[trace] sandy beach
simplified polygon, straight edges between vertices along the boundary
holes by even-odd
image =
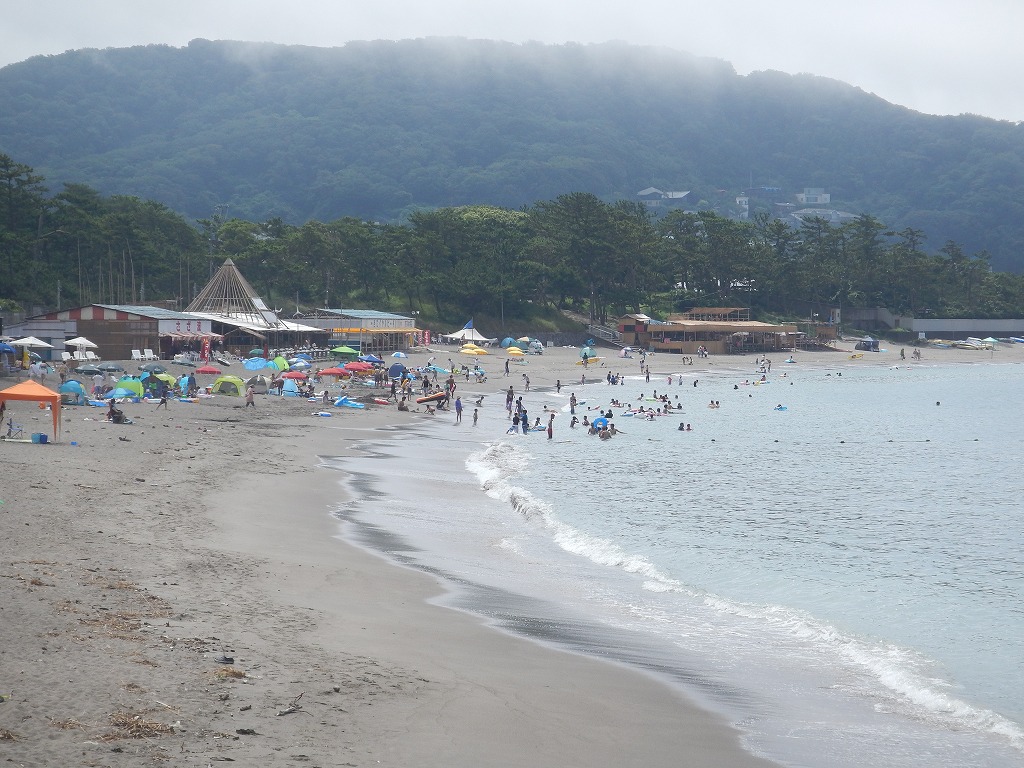
[[[396,766],[747,766],[770,765],[742,750],[738,733],[720,718],[697,707],[679,689],[639,670],[556,649],[498,631],[471,615],[428,602],[446,588],[434,577],[390,562],[341,538],[327,500],[342,500],[339,472],[317,458],[345,455],[381,430],[453,421],[451,413],[398,412],[393,405],[333,410],[332,419],[311,416],[321,407],[297,398],[257,397],[255,412],[237,398],[218,396],[193,404],[173,402],[167,412],[145,403],[121,405],[133,425],[107,424],[102,408],[64,407],[60,441],[45,445],[0,440],[0,535],[5,540],[0,573],[0,755],[14,766],[204,766],[233,761],[243,765]],[[1024,362],[1024,345],[1000,345],[996,352],[924,348],[922,361],[900,360],[898,347],[854,359],[851,341],[834,351],[795,352],[792,366],[774,354],[772,375],[803,369]],[[459,392],[488,395],[485,408],[502,409],[501,392],[529,372],[532,392],[581,380],[577,349],[549,349],[502,376],[503,353],[474,359],[490,373],[487,383],[465,383]],[[683,371],[707,376],[752,374],[752,357],[714,356],[684,367],[677,356],[648,357],[653,382]],[[7,412],[29,432],[45,431],[51,415],[30,403],[10,403]],[[611,356],[585,372],[599,388],[607,371],[637,374],[639,361],[621,359]],[[439,348],[436,359],[473,364],[453,348]],[[427,352],[410,354],[410,366],[425,364]]]

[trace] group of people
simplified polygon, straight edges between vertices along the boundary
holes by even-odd
[[[523,402],[522,396],[516,397],[513,387],[511,385],[506,392],[506,410],[512,423],[507,430],[505,434],[515,434],[521,430],[522,434],[526,434],[531,431],[546,431],[548,439],[553,439],[553,426],[555,415],[554,411],[549,412],[546,427],[539,416],[535,418],[535,422],[531,425],[528,411]],[[474,425],[476,424],[477,414],[474,410]]]
[[[612,414],[610,411],[591,421],[585,413],[582,419],[573,416],[570,422],[570,428],[575,429],[577,424],[587,428],[587,433],[592,436],[597,435],[601,440],[606,440],[617,434],[621,433],[610,420]]]

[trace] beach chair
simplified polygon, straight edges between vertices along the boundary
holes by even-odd
[[[67,362],[73,359],[72,353],[64,350],[61,354],[62,361],[66,363]]]
[[[134,362],[135,360],[142,361],[143,359],[141,350],[136,349],[131,349],[131,358]]]
[[[150,361],[154,360],[158,360],[158,356],[153,353],[152,349],[146,349],[143,350],[144,359]]]
[[[73,356],[73,359],[80,362],[86,362],[87,358],[84,351],[76,351]]]
[[[13,423],[13,420],[9,418],[7,421],[7,429],[6,438],[10,439],[17,438],[23,438],[23,429],[22,425]]]
[[[89,362],[98,362],[102,360],[97,354],[90,350],[85,351],[86,357]]]

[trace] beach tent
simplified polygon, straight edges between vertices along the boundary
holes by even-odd
[[[144,393],[144,388],[141,380],[129,377],[123,377],[116,383],[115,387],[124,389],[134,393],[137,397],[142,397]]]
[[[253,357],[243,361],[243,367],[247,370],[260,370],[267,367],[269,363],[264,357]]]
[[[62,403],[73,405],[88,405],[88,400],[84,387],[81,383],[72,379],[64,382],[59,388]]]
[[[60,394],[32,380],[28,380],[0,391],[0,401],[6,402],[11,401],[30,401],[47,403],[51,406],[55,442],[59,433]]]
[[[300,396],[296,382],[292,379],[284,379],[281,391],[282,396],[296,397]]]
[[[285,371],[289,370],[289,365],[286,359],[282,356],[278,355],[272,361],[279,371]]]
[[[243,395],[247,384],[239,377],[230,375],[226,375],[218,378],[212,386],[212,393],[234,396],[239,396]]]
[[[372,354],[363,355],[358,358],[358,361],[374,364],[378,364],[383,363],[383,360],[379,357],[371,353]]]
[[[501,348],[507,348],[511,345],[515,344],[515,339],[511,337],[505,337],[500,343]]]
[[[446,335],[442,338],[474,342],[479,341],[494,341],[495,339],[488,338],[482,334],[473,327],[473,321],[472,319],[460,330]]]
[[[254,387],[254,392],[258,394],[266,394],[269,387],[269,383],[266,377],[258,374],[251,377],[246,381],[246,385]]]

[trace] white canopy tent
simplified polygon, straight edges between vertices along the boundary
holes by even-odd
[[[467,341],[480,342],[496,341],[496,338],[490,338],[483,335],[473,328],[464,328],[456,332],[442,336],[446,339]]]

